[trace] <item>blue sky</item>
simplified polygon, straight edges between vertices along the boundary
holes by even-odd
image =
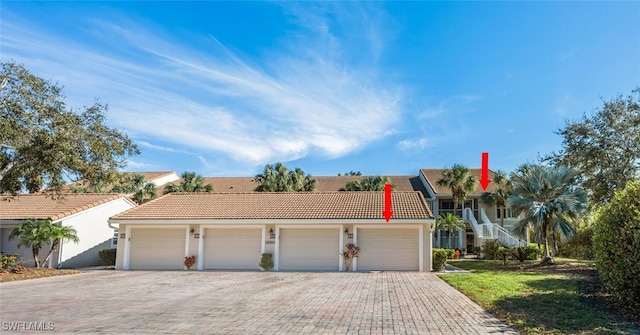
[[[109,105],[108,124],[128,132],[143,152],[130,160],[128,171],[195,171],[206,176],[251,176],[270,163],[281,161],[315,175],[334,175],[356,169],[367,175],[416,174],[419,168],[447,167],[456,163],[479,168],[482,152],[490,152],[490,168],[509,171],[521,164],[560,148],[561,138],[553,133],[568,120],[575,120],[618,94],[628,95],[640,82],[640,2],[254,2],[1,2],[0,7],[0,59],[21,62],[36,75],[55,81],[63,87],[70,107],[90,106],[96,98]]]

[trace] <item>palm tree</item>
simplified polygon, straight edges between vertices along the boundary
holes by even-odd
[[[35,267],[39,267],[46,262],[52,253],[58,250],[60,242],[66,239],[74,241],[75,243],[80,242],[76,232],[72,227],[62,226],[61,223],[52,224],[50,220],[43,220],[29,219],[15,228],[9,235],[9,239],[19,238],[18,246],[24,246],[31,247],[33,255]],[[39,259],[39,252],[43,245],[48,245],[51,244],[51,247],[44,261],[41,263]]]
[[[147,181],[145,176],[140,174],[128,174],[121,178],[120,183],[114,186],[111,190],[112,193],[121,193],[130,195],[132,200],[138,204],[141,204],[149,200],[151,200],[157,197],[156,185]]]
[[[552,262],[547,237],[550,231],[555,237],[555,232],[559,232],[562,238],[572,237],[577,231],[573,223],[587,210],[587,195],[581,187],[574,186],[576,181],[576,173],[567,167],[548,167],[536,165],[530,165],[525,168],[521,168],[512,176],[513,192],[507,201],[516,215],[524,213],[525,217],[515,225],[512,232],[521,237],[525,237],[527,232],[531,228],[535,230],[536,239],[544,245],[543,263]]]
[[[436,181],[437,186],[446,187],[450,189],[452,193],[454,205],[454,215],[458,208],[458,204],[464,204],[467,197],[468,193],[475,191],[477,184],[477,178],[471,174],[469,169],[461,165],[454,164],[452,168],[447,168],[442,170],[442,178]]]
[[[344,190],[349,191],[385,191],[385,185],[391,183],[390,178],[386,176],[366,176],[359,180],[348,181],[345,186]],[[392,188],[395,189],[395,185],[392,185]]]
[[[504,218],[506,214],[506,201],[513,189],[511,182],[508,178],[505,172],[498,170],[494,172],[493,181],[495,189],[494,192],[484,192],[481,196],[481,201],[486,204],[491,205],[496,205],[500,214],[500,225],[504,228]]]
[[[446,231],[448,243],[448,247],[452,249],[452,239],[455,234],[455,232],[464,228],[464,223],[456,216],[450,213],[442,214],[436,221],[436,229],[442,230]]]
[[[166,184],[164,194],[172,193],[185,192],[206,192],[208,193],[213,192],[213,186],[210,184],[204,184],[205,180],[201,175],[198,175],[194,172],[185,172],[180,175],[182,179],[178,185],[176,185],[170,182]]]
[[[289,170],[283,163],[278,162],[272,165],[267,164],[264,169],[263,173],[256,175],[254,179],[260,185],[254,190],[260,192],[287,192],[314,191],[316,188],[316,180],[309,174],[305,175],[304,171],[298,167],[293,170]]]
[[[73,227],[67,226],[63,226],[60,222],[56,222],[58,223],[51,224],[49,228],[49,237],[53,242],[49,251],[41,264],[46,264],[49,258],[52,254],[58,250],[60,243],[66,240],[69,240],[75,243],[79,243],[79,238],[77,235],[77,231]]]

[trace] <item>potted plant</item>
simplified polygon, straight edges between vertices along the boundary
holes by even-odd
[[[273,258],[271,253],[263,253],[260,261],[258,265],[265,271],[270,271],[274,266]]]
[[[195,264],[196,258],[196,257],[192,255],[192,256],[185,257],[185,259],[183,263],[187,270],[191,270],[189,269]]]
[[[347,243],[341,254],[343,257],[345,265],[345,271],[349,271],[352,261],[355,257],[358,257],[360,251],[360,247],[357,246],[353,243]]]

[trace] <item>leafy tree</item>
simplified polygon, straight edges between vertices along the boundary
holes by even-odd
[[[360,176],[363,174],[359,171],[352,171],[342,174],[344,176]],[[340,172],[339,174],[338,172],[338,176],[341,176]]]
[[[254,190],[260,192],[287,192],[314,191],[316,188],[316,180],[309,174],[305,175],[304,171],[298,167],[293,170],[289,170],[283,163],[278,162],[272,165],[267,164],[264,169],[263,173],[256,175],[254,179],[260,185]]]
[[[385,184],[391,184],[390,178],[386,176],[366,176],[359,180],[348,181],[345,186],[344,190],[349,191],[385,191]],[[392,185],[392,188],[395,189],[395,185]]]
[[[33,75],[21,65],[11,63],[1,63],[0,80],[0,193],[37,192],[45,188],[59,194],[65,184],[65,177],[88,180],[92,184],[102,181],[112,181],[118,170],[126,165],[125,159],[129,156],[140,154],[138,148],[124,133],[106,126],[104,121],[108,106],[96,103],[80,112],[67,109],[61,87]]]
[[[619,96],[609,101],[605,101],[603,107],[590,116],[583,115],[582,120],[573,122],[567,121],[564,127],[556,132],[563,137],[563,143],[561,151],[548,158],[560,165],[565,165],[581,171],[584,185],[591,193],[592,206],[605,204],[612,198],[615,191],[620,190],[631,180],[638,177],[640,172],[640,88],[636,88],[628,97]]]
[[[121,177],[120,182],[111,189],[111,193],[120,193],[130,195],[132,200],[139,204],[140,204],[157,197],[156,185],[147,181],[145,176],[140,174],[123,174]]]
[[[171,182],[166,184],[164,194],[172,193],[177,192],[213,192],[213,186],[210,184],[204,184],[205,180],[201,175],[198,175],[194,172],[184,172],[181,176],[182,179],[178,185]]]
[[[513,229],[514,234],[524,238],[529,228],[533,228],[536,233],[536,239],[544,245],[543,262],[551,262],[552,258],[549,252],[548,237],[548,231],[555,237],[555,232],[559,232],[561,237],[565,238],[573,236],[576,232],[576,228],[573,223],[587,210],[587,195],[581,187],[576,186],[576,173],[567,167],[530,166],[525,169],[520,169],[521,173],[514,174],[512,178],[513,188],[513,194],[508,198],[508,202],[516,215],[524,213],[525,218],[517,222]]]
[[[609,291],[619,300],[632,311],[640,311],[640,262],[640,180],[633,182],[629,182],[624,189],[616,193],[609,203],[598,210],[594,224],[593,245],[597,268],[601,279]]]
[[[447,235],[448,247],[452,249],[452,241],[454,235],[455,237],[455,232],[459,230],[464,229],[464,223],[456,216],[450,213],[445,214],[440,216],[436,221],[436,229],[445,231]]]
[[[9,238],[11,240],[15,238],[19,238],[18,246],[26,246],[32,249],[35,267],[39,267],[47,262],[52,253],[58,250],[61,241],[68,240],[78,243],[79,239],[76,231],[72,227],[62,226],[59,222],[52,225],[51,220],[42,220],[30,219],[19,225],[10,233]],[[42,263],[39,261],[39,252],[42,246],[51,244],[51,247]]]
[[[493,181],[495,188],[494,192],[484,192],[481,196],[480,200],[484,203],[489,205],[493,205],[497,206],[501,214],[500,217],[500,225],[504,227],[504,218],[506,214],[506,201],[513,189],[510,181],[505,172],[499,170],[494,172]]]
[[[472,175],[469,169],[461,165],[456,164],[451,168],[442,169],[442,178],[436,181],[437,186],[446,187],[450,189],[452,193],[454,204],[454,211],[458,209],[458,205],[464,203],[467,197],[468,193],[475,191],[477,185],[477,181],[476,177]]]

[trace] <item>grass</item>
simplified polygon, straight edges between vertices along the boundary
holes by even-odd
[[[65,270],[42,268],[24,268],[20,273],[16,273],[6,270],[0,271],[0,282],[6,282],[39,278],[74,274],[82,273],[82,271],[74,270]]]
[[[469,270],[472,273],[442,274],[442,278],[484,308],[523,334],[640,334],[640,327],[612,310],[606,310],[590,292],[598,282],[593,262],[588,262],[565,259],[554,259],[555,265],[545,267],[537,266],[537,262],[527,262],[525,271],[519,272],[517,262],[511,261],[509,266],[503,266],[501,261],[449,261],[452,265]]]

